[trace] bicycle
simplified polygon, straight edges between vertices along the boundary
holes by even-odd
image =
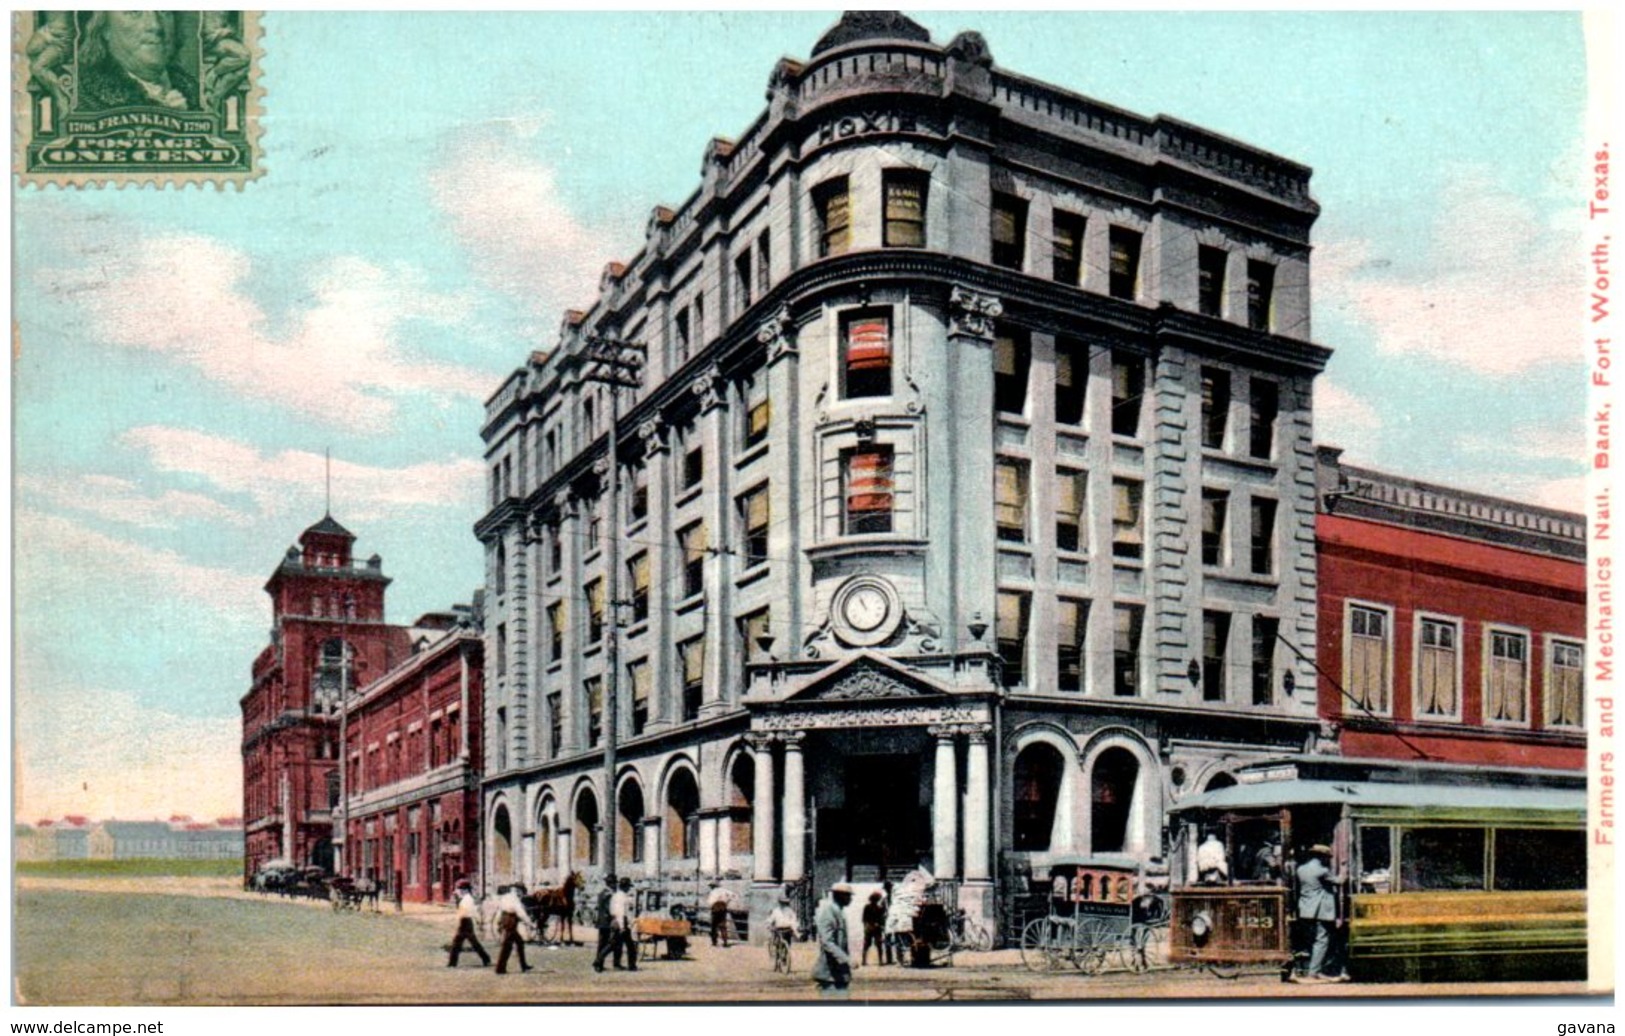
[[[990,951],[993,946],[993,937],[991,932],[985,928],[963,909],[956,909],[953,915],[950,930],[954,949],[964,949],[979,952]]]
[[[791,970],[790,935],[789,930],[776,928],[771,931],[769,946],[773,969],[777,973],[789,974]]]

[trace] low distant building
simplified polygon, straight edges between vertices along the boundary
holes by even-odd
[[[89,857],[95,859],[176,858],[179,854],[176,832],[168,823],[160,821],[130,821],[108,820],[96,826],[88,835]]]
[[[56,820],[43,818],[32,825],[16,824],[14,845],[17,860],[33,862],[66,859],[82,859],[88,856],[87,837],[91,826],[87,816],[69,815]]]
[[[1466,764],[1489,768],[1584,769],[1585,525],[1583,516],[1473,493],[1345,464],[1336,448],[1320,446],[1317,459],[1320,511],[1315,521],[1318,559],[1320,710],[1344,756]]]
[[[345,849],[345,873],[375,880],[389,894],[414,902],[447,901],[458,877],[479,873],[479,795],[483,694],[483,639],[472,609],[423,616],[413,625],[413,655],[361,691],[349,704],[343,751],[346,791],[338,813]]]

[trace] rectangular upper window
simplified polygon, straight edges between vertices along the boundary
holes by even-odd
[[[1083,247],[1086,222],[1084,216],[1060,210],[1053,210],[1052,262],[1052,279],[1057,282],[1073,286],[1079,285],[1081,281]]]
[[[627,563],[628,575],[631,588],[631,598],[632,622],[640,622],[646,620],[649,612],[650,576],[650,556],[645,552],[637,555]]]
[[[1058,337],[1055,344],[1055,419],[1057,423],[1076,426],[1083,423],[1088,379],[1088,348],[1083,342]]]
[[[1273,293],[1275,277],[1275,266],[1267,262],[1250,259],[1247,265],[1248,313],[1248,326],[1253,329],[1269,331],[1273,328]]]
[[[678,644],[678,652],[681,665],[683,683],[682,688],[681,717],[684,722],[696,720],[703,698],[704,666],[705,662],[704,639],[702,635]]]
[[[1057,468],[1055,488],[1056,498],[1056,546],[1058,550],[1075,552],[1086,549],[1088,540],[1085,516],[1086,511],[1087,477],[1085,472],[1062,468]]]
[[[759,293],[765,294],[771,285],[771,259],[770,232],[764,230],[759,237],[756,247],[757,270],[756,281],[756,288]]]
[[[1143,557],[1143,542],[1142,505],[1143,483],[1133,480],[1113,479],[1113,555],[1118,558],[1139,559]]]
[[[1202,684],[1204,701],[1221,702],[1227,700],[1227,656],[1231,615],[1221,612],[1203,612],[1203,649]]]
[[[1224,249],[1208,246],[1198,246],[1198,311],[1205,316],[1222,317],[1225,285],[1225,277],[1228,254]]]
[[[737,309],[742,311],[751,305],[753,298],[752,285],[753,267],[751,251],[748,247],[734,258],[734,275]]]
[[[1546,727],[1583,727],[1583,665],[1584,647],[1581,643],[1552,639],[1549,648],[1549,669],[1546,685],[1544,720]]]
[[[893,475],[893,452],[891,446],[869,446],[849,451],[843,455],[844,533],[849,535],[867,533],[884,533],[892,531],[894,490]]]
[[[556,758],[561,754],[563,743],[563,718],[562,695],[559,691],[546,695],[546,708],[548,728],[548,749],[550,758]]]
[[[991,219],[991,260],[994,265],[1020,270],[1023,266],[1028,202],[1017,196],[997,191],[992,194]]]
[[[1113,682],[1113,693],[1117,696],[1137,696],[1139,687],[1139,657],[1143,623],[1143,608],[1136,605],[1118,605],[1114,607]]]
[[[1273,704],[1274,664],[1279,627],[1279,620],[1271,617],[1255,616],[1253,620],[1253,638],[1251,672],[1252,680],[1252,703],[1256,706],[1267,706]]]
[[[765,371],[745,381],[744,389],[745,411],[742,446],[747,449],[766,440],[769,431],[771,411]]]
[[[683,553],[683,580],[682,587],[684,597],[691,597],[702,593],[704,589],[704,563],[708,548],[708,539],[703,521],[691,524],[678,532],[679,546]]]
[[[1138,438],[1146,383],[1145,363],[1143,359],[1131,354],[1121,354],[1114,352],[1112,358],[1112,434]]]
[[[748,665],[770,661],[770,652],[761,645],[770,636],[771,626],[771,608],[764,608],[740,619],[738,623],[744,662]]]
[[[1279,385],[1274,382],[1256,378],[1251,380],[1249,409],[1250,417],[1249,442],[1249,456],[1260,459],[1270,459],[1273,453],[1276,423],[1279,413]]]
[[[565,604],[562,600],[550,605],[547,610],[549,642],[549,661],[557,661],[562,658],[565,629]]]
[[[1229,493],[1221,490],[1203,489],[1202,494],[1202,564],[1209,567],[1220,567],[1226,564],[1226,530],[1228,515]]]
[[[1490,628],[1487,633],[1489,659],[1484,676],[1484,718],[1493,722],[1525,723],[1528,716],[1528,637],[1520,632]]]
[[[995,338],[994,351],[995,375],[994,379],[995,407],[998,412],[1020,414],[1025,412],[1031,363],[1030,339],[1025,331],[1001,329]]]
[[[848,314],[841,321],[841,350],[842,398],[856,398],[886,396],[891,394],[892,364],[891,319],[889,311]]]
[[[628,520],[633,523],[646,519],[648,512],[648,472],[646,467],[640,466],[633,469],[631,477],[631,488],[628,505]]]
[[[883,173],[884,211],[883,245],[887,247],[924,247],[926,240],[926,214],[928,178],[924,172],[913,170],[888,170]]]
[[[1415,709],[1418,718],[1454,718],[1458,713],[1458,690],[1460,671],[1460,633],[1458,624],[1451,620],[1420,616],[1418,620],[1418,635]]]
[[[1256,575],[1273,575],[1275,567],[1274,560],[1275,525],[1278,506],[1276,500],[1254,497],[1251,501],[1251,519],[1250,572]]]
[[[588,744],[597,745],[603,738],[603,686],[601,677],[593,676],[584,680],[584,693],[588,707]]]
[[[1203,367],[1201,371],[1202,402],[1201,407],[1203,447],[1210,449],[1223,449],[1228,421],[1231,395],[1231,381],[1229,372],[1219,369]]]
[[[588,643],[594,644],[600,641],[604,635],[606,602],[605,585],[601,577],[589,582],[585,588],[588,611]]]
[[[704,471],[703,448],[697,444],[685,454],[683,463],[681,488],[688,489],[698,485],[703,478]]]
[[[645,730],[649,717],[650,694],[652,683],[652,670],[647,660],[639,660],[629,664],[627,669],[632,701],[631,731],[633,735],[639,735]]]
[[[1086,602],[1062,598],[1057,603],[1057,689],[1064,692],[1080,692],[1084,685],[1088,606]]]
[[[680,362],[689,356],[691,345],[691,328],[689,311],[686,307],[678,311],[673,322],[674,336],[673,354],[676,361]]]
[[[1348,607],[1348,631],[1345,646],[1345,689],[1358,705],[1375,712],[1387,714],[1389,707],[1390,614],[1385,610],[1350,603]]]
[[[995,509],[997,537],[1000,541],[1022,543],[1027,540],[1028,480],[1028,465],[1023,461],[1000,457],[995,461]]]
[[[844,254],[850,248],[850,203],[847,177],[840,177],[817,186],[812,193],[817,223],[818,257],[826,257]]]
[[[999,591],[996,597],[996,639],[1001,662],[1001,685],[1007,687],[1023,686],[1027,681],[1025,661],[1031,597],[1025,593]]]
[[[744,566],[748,567],[765,562],[767,558],[769,525],[769,503],[768,486],[764,484],[739,498],[738,507],[745,551]]]
[[[1133,300],[1137,297],[1139,286],[1139,271],[1142,234],[1126,228],[1113,226],[1109,233],[1109,294],[1115,298]]]

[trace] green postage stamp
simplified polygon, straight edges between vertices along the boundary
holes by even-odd
[[[14,13],[15,170],[24,184],[239,183],[260,176],[259,129],[259,30],[257,13],[230,11],[35,11]]]

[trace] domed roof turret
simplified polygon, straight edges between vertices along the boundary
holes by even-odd
[[[930,33],[923,27],[898,11],[846,11],[838,23],[822,36],[812,50],[812,56],[862,40],[903,40],[930,43]]]

